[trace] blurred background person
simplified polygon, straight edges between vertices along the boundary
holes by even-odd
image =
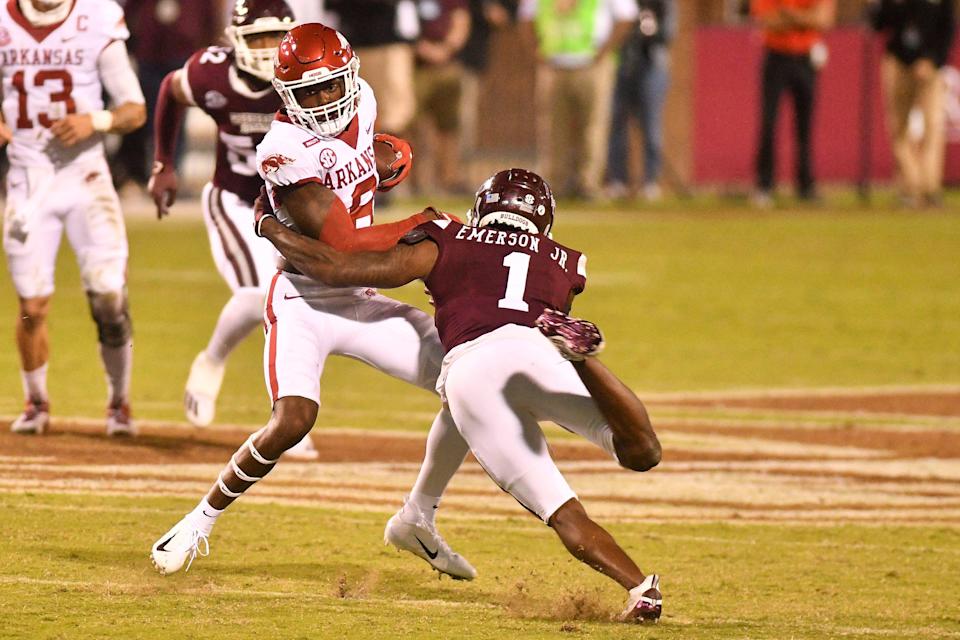
[[[120,185],[131,180],[144,188],[150,175],[153,152],[153,133],[154,111],[161,84],[167,74],[182,67],[189,57],[198,49],[218,41],[225,25],[225,3],[233,4],[234,0],[124,0],[119,3],[124,7],[131,33],[130,50],[135,62],[148,113],[147,124],[124,138],[114,160],[115,183]],[[176,158],[178,164],[183,154],[182,143],[178,148]]]
[[[377,131],[407,137],[416,109],[414,82],[414,43],[419,36],[420,28],[417,6],[414,0],[326,0],[324,13],[330,18],[331,26],[338,29],[350,42],[361,63],[361,77],[369,83],[377,98],[378,117],[375,127]]]
[[[605,166],[615,68],[612,53],[620,48],[638,17],[638,10],[635,0],[521,0],[518,9],[521,33],[537,57],[536,106],[538,118],[536,139],[538,171],[545,174],[558,196],[594,199],[599,196]]]
[[[459,56],[463,69],[461,84],[460,117],[460,147],[461,163],[469,168],[476,155],[481,95],[480,88],[482,78],[489,66],[491,36],[495,31],[508,27],[516,16],[517,0],[469,0],[470,22],[470,34]]]
[[[629,123],[634,117],[643,132],[643,198],[649,201],[658,201],[661,197],[659,181],[662,164],[663,128],[662,113],[669,86],[669,45],[676,33],[677,19],[675,0],[639,0],[639,18],[621,50],[613,98],[612,118],[607,161],[607,195],[615,199],[627,198],[629,190],[628,154],[629,144]]]
[[[460,102],[463,71],[458,55],[466,43],[471,29],[470,15],[467,0],[418,0],[421,34],[415,45],[416,58],[415,79],[417,110],[414,129],[414,148],[417,152],[418,162],[412,173],[417,190],[433,193],[437,190],[448,193],[457,193],[467,190],[462,182],[459,159]]]
[[[775,131],[781,95],[786,90],[792,95],[795,116],[796,146],[796,186],[798,199],[812,202],[817,197],[812,166],[812,129],[818,71],[826,62],[827,52],[821,35],[834,24],[836,10],[835,0],[752,0],[751,13],[763,28],[764,56],[762,75],[761,125],[756,163],[757,183],[753,201],[756,206],[771,207],[775,173]]]
[[[898,171],[900,199],[905,206],[916,207],[925,205],[938,206],[942,204],[942,180],[946,139],[945,84],[941,71],[947,61],[955,32],[953,0],[874,0],[869,7],[872,26],[885,35],[885,52],[881,65],[881,73],[889,131]],[[918,140],[912,135],[911,114],[915,109],[922,114],[922,133]]]

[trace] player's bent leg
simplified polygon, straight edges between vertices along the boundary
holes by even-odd
[[[97,292],[88,290],[87,294],[91,315],[97,327],[100,355],[106,374],[108,386],[108,399],[106,425],[106,431],[108,436],[131,436],[136,434],[136,429],[131,417],[129,398],[130,380],[132,371],[133,349],[133,330],[129,310],[126,289],[122,289],[106,292]]]
[[[18,316],[16,322],[16,340],[21,362],[21,377],[25,400],[24,411],[10,424],[11,432],[23,434],[43,434],[49,426],[49,402],[46,383],[47,363],[49,356],[49,344],[46,320],[50,305],[50,296],[29,298],[20,298]]]
[[[215,417],[216,401],[221,387],[226,366],[226,359],[236,346],[263,322],[263,292],[260,288],[245,287],[236,289],[231,298],[222,309],[217,324],[206,348],[197,355],[192,363],[184,394],[184,408],[188,421],[195,426],[201,427],[210,425]]]
[[[475,568],[463,557],[452,550],[436,529],[434,518],[442,495],[450,479],[459,467],[469,450],[466,443],[457,430],[450,413],[445,407],[436,417],[428,435],[425,458],[411,493],[400,510],[387,522],[384,532],[384,541],[401,550],[408,551],[428,562],[433,568],[454,578],[470,580],[477,576]]]
[[[585,564],[611,578],[628,590],[628,604],[620,619],[625,622],[657,621],[661,615],[662,605],[662,596],[659,590],[659,577],[655,574],[645,576],[636,564],[616,542],[610,534],[587,515],[581,503],[575,499],[571,499],[554,512],[547,521],[557,534],[570,554]]]
[[[316,419],[318,406],[314,401],[294,396],[288,396],[278,400],[274,407],[274,412],[267,426],[251,435],[232,456],[203,500],[175,526],[155,542],[151,550],[151,559],[155,568],[164,575],[176,572],[185,566],[187,571],[195,558],[209,554],[209,537],[217,519],[229,505],[272,470],[283,452],[301,440],[311,429]]]
[[[456,427],[449,412],[444,409],[436,417],[429,431],[424,459],[415,484],[401,509],[387,523],[384,534],[385,541],[425,559],[434,569],[458,579],[471,579],[476,576],[476,571],[465,558],[452,551],[435,528],[435,513],[445,489],[463,461],[469,449]],[[359,359],[392,376],[436,393],[436,383],[444,353],[432,317],[420,310],[382,295],[378,295],[358,306],[358,318],[341,350],[343,354]]]

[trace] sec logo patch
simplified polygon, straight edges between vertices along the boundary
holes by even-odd
[[[329,148],[324,148],[320,153],[319,157],[320,163],[325,169],[330,169],[337,164],[337,157],[335,152]]]

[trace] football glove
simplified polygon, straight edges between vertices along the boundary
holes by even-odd
[[[581,361],[588,357],[595,356],[601,352],[604,346],[603,336],[598,327],[593,323],[586,320],[571,317],[559,311],[547,309],[537,319],[536,326],[557,348],[565,359],[572,361]]]
[[[395,136],[384,133],[376,133],[374,136],[374,142],[378,142],[386,144],[394,150],[395,154],[395,158],[389,167],[393,174],[387,178],[380,181],[377,188],[380,191],[388,191],[404,180],[412,167],[413,155],[410,145],[407,141]]]

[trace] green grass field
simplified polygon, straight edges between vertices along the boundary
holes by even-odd
[[[642,565],[664,575],[664,618],[656,628],[625,627],[609,621],[624,603],[618,587],[570,559],[551,533],[485,484],[497,509],[456,512],[471,496],[458,484],[439,522],[448,540],[477,566],[481,576],[471,584],[440,580],[419,561],[381,545],[382,525],[403,496],[393,489],[361,509],[337,508],[323,500],[241,499],[216,528],[210,554],[187,572],[161,579],[148,562],[149,545],[195,503],[220,464],[195,465],[170,471],[181,487],[160,479],[163,467],[143,465],[144,480],[121,490],[91,490],[80,480],[91,466],[69,465],[0,449],[0,609],[0,638],[627,638],[941,638],[960,637],[960,521],[949,517],[919,521],[871,519],[859,495],[844,511],[821,522],[711,516],[678,518],[631,515],[627,506],[601,520]],[[575,209],[558,213],[555,238],[588,254],[588,287],[574,311],[597,321],[607,334],[606,362],[640,393],[834,387],[960,385],[960,220],[954,211],[912,214],[837,202],[835,207],[755,213],[727,203],[707,199],[691,204],[672,202],[644,212]],[[148,421],[182,421],[181,392],[192,357],[204,346],[228,291],[213,268],[202,224],[185,204],[163,223],[141,216],[128,221],[131,251],[129,286],[136,336],[133,406],[136,417]],[[105,393],[94,336],[71,252],[62,250],[52,317],[51,399],[56,416],[101,417]],[[333,359],[325,370],[318,430],[345,428],[425,433],[437,399],[351,362]],[[256,333],[231,357],[217,420],[254,428],[269,417],[261,370],[261,335]],[[0,414],[13,415],[22,402],[12,339],[15,299],[8,277],[0,281],[0,336],[10,336],[0,355]],[[672,483],[670,447],[683,434],[666,429],[664,465],[647,476],[612,475],[616,490],[653,499],[661,485],[684,497],[685,485]],[[956,457],[928,473],[938,487],[917,486],[910,495],[926,504],[960,505]],[[906,428],[955,432],[959,421],[880,417]],[[762,493],[773,477],[759,465],[742,489]],[[124,472],[122,446],[98,473],[107,479]],[[772,492],[815,488],[817,480],[796,476]],[[891,479],[928,459],[891,461]],[[407,287],[396,296],[425,307],[419,287]],[[61,485],[22,484],[22,479],[52,473]],[[855,433],[860,426],[851,412],[835,419]],[[413,467],[403,467],[398,487],[413,479]],[[833,488],[844,492],[856,482],[841,477]],[[816,472],[818,448],[803,462]],[[817,501],[805,495],[798,503],[815,510]],[[859,449],[840,462],[859,465]],[[786,418],[774,412],[761,416],[766,422]],[[572,474],[574,489],[588,481]],[[829,427],[833,417],[812,415]]]

